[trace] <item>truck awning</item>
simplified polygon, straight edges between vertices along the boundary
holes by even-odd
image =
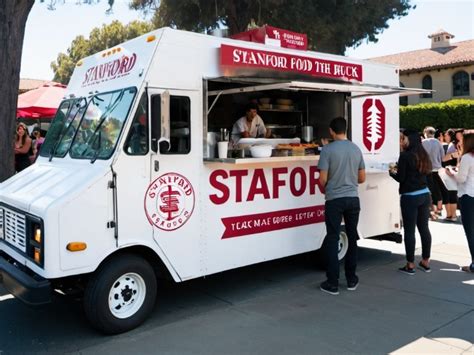
[[[413,88],[409,88],[394,86],[387,86],[350,83],[323,83],[315,82],[293,81],[268,84],[262,84],[219,90],[209,91],[207,96],[217,96],[229,94],[243,93],[273,90],[307,91],[337,92],[348,93],[353,94],[347,98],[350,99],[358,98],[368,96],[384,95],[399,94],[400,96],[404,96],[426,94],[434,92],[433,90],[429,90]]]

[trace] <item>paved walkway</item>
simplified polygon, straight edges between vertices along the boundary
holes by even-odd
[[[161,288],[155,312],[143,326],[126,334],[113,337],[101,336],[89,328],[77,303],[62,301],[38,310],[27,308],[5,295],[0,286],[0,354],[25,351],[93,354],[104,353],[167,354],[342,354],[350,353],[369,354],[401,353],[406,354],[474,354],[474,274],[461,273],[457,269],[469,261],[467,246],[461,225],[431,222],[433,238],[432,264],[433,272],[429,274],[418,271],[414,277],[395,272],[404,262],[404,244],[366,240],[360,242],[359,276],[362,282],[355,293],[342,288],[339,296],[332,296],[321,292],[318,287],[325,277],[323,272],[314,268],[308,255],[294,257],[232,271],[178,285],[168,284]]]

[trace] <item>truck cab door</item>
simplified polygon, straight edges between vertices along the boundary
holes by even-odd
[[[151,129],[150,163],[151,179],[145,197],[145,209],[148,221],[153,229],[153,238],[183,280],[194,277],[200,273],[200,236],[199,179],[203,164],[202,157],[202,118],[201,100],[198,91],[176,90],[168,90],[149,88],[148,95]]]
[[[137,100],[137,104],[130,118],[131,122],[125,136],[121,153],[114,163],[112,168],[117,181],[114,182],[117,199],[115,202],[111,202],[118,214],[115,219],[117,235],[116,233],[118,247],[134,244],[152,244],[152,229],[148,222],[143,209],[143,202],[144,194],[150,182],[150,174],[149,123],[147,118],[148,106],[148,101],[147,94],[143,93]]]

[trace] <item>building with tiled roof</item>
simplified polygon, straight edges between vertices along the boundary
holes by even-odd
[[[369,59],[376,62],[398,65],[400,73],[400,84],[407,87],[431,89],[436,91],[432,94],[427,94],[403,98],[401,104],[415,104],[425,102],[439,102],[457,98],[467,98],[474,99],[474,39],[455,43],[451,43],[453,35],[441,29],[428,36],[431,40],[431,48],[373,58]]]
[[[19,90],[19,94],[35,89],[40,87],[46,83],[50,81],[49,80],[29,79],[20,79]]]

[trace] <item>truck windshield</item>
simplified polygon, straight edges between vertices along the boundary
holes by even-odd
[[[94,160],[97,159],[108,159],[113,153],[124,123],[127,117],[134,98],[136,93],[136,88],[128,88],[112,92],[97,95],[91,98],[74,140],[71,146],[70,153],[72,158],[82,158]]]
[[[64,101],[60,106],[45,141],[42,148],[46,145],[41,151],[41,156],[58,157],[64,157],[69,150],[70,157],[77,159],[89,159],[93,162],[97,159],[108,159],[113,153],[124,123],[127,117],[136,93],[136,88],[127,88],[111,92],[96,94],[87,100],[84,98]]]
[[[61,103],[59,108],[48,132],[46,139],[41,148],[40,154],[41,156],[58,157],[64,157],[70,147],[81,118],[87,105],[85,98],[74,99],[66,100]]]

